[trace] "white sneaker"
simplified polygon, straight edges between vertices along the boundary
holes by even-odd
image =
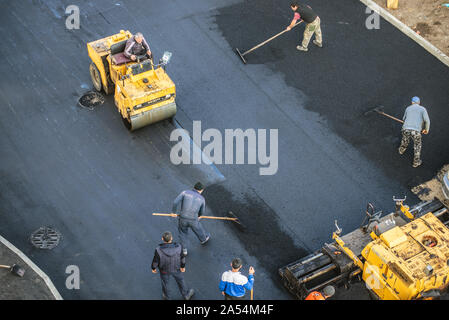
[[[317,46],[321,48],[322,48],[323,44],[322,46],[322,43],[319,43],[315,40],[313,40],[313,43]]]
[[[207,236],[205,240],[206,241],[201,242],[202,246],[203,245],[209,241],[210,237],[211,236]]]

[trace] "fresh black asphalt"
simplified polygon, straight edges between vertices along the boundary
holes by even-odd
[[[356,0],[332,2],[315,0],[308,2],[321,17],[324,45],[320,50],[311,43],[309,53],[300,53],[295,48],[302,36],[302,25],[249,55],[245,66],[232,49],[247,49],[284,29],[292,17],[288,1],[173,0],[131,1],[20,1],[0,3],[1,64],[0,97],[0,144],[2,152],[0,172],[0,233],[27,254],[51,277],[65,299],[160,299],[160,279],[149,270],[154,248],[165,230],[176,232],[175,220],[150,216],[152,212],[170,211],[172,199],[182,190],[201,180],[208,186],[205,193],[209,215],[223,215],[230,209],[246,224],[247,230],[241,231],[230,223],[207,221],[203,222],[214,238],[202,248],[192,234],[186,276],[187,283],[197,289],[196,299],[222,299],[217,287],[220,276],[235,255],[256,268],[256,299],[291,299],[279,280],[277,269],[330,241],[335,219],[346,233],[360,225],[367,201],[373,202],[379,210],[390,211],[393,207],[392,196],[407,195],[410,203],[419,201],[409,190],[413,186],[430,179],[449,158],[447,118],[449,101],[447,68],[422,48],[382,19],[379,31],[365,29],[365,7]],[[170,163],[170,132],[177,127],[167,121],[130,133],[124,129],[111,97],[107,97],[105,104],[93,111],[79,108],[76,103],[79,96],[91,87],[86,43],[115,33],[122,29],[144,32],[157,58],[167,49],[174,54],[167,71],[177,85],[178,123],[191,132],[192,120],[201,120],[203,129],[279,129],[279,170],[275,176],[259,176],[258,165],[216,165],[219,172],[207,165],[175,166]],[[432,120],[430,134],[423,139],[423,167],[412,169],[410,151],[401,157],[397,153],[401,125],[375,114],[363,114],[380,103],[392,114],[399,117],[413,95],[419,95]],[[41,225],[51,225],[61,231],[64,237],[59,246],[51,251],[40,251],[30,247],[28,236]],[[81,14],[81,29],[72,31],[65,28],[65,7],[78,4]],[[69,265],[80,266],[81,290],[66,290],[64,269]],[[174,298],[180,298],[173,284]]]

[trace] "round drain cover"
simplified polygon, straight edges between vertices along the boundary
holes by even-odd
[[[94,109],[95,107],[99,106],[104,103],[105,99],[103,95],[97,92],[93,91],[89,91],[81,96],[78,101],[79,105],[82,107],[90,109]]]
[[[40,227],[39,229],[32,233],[32,234],[30,238],[31,242],[36,248],[43,249],[52,249],[58,245],[62,236],[60,232],[53,228],[49,227]]]

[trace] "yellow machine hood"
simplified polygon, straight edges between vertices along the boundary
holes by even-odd
[[[430,290],[445,288],[449,283],[449,229],[436,217],[431,212],[401,227],[396,227],[383,233],[379,238],[368,244],[361,253],[366,260],[363,277],[367,284],[372,285],[372,290],[383,299],[411,299],[420,298],[421,294]]]

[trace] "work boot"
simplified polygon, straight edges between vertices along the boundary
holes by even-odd
[[[200,243],[203,245],[207,243],[209,241],[210,237],[209,234],[204,241]]]
[[[297,50],[307,52],[308,50],[308,48],[304,48],[302,45],[298,45],[296,48]]]
[[[190,289],[188,293],[184,298],[186,299],[184,300],[190,300],[194,294],[195,293],[194,289]]]
[[[415,168],[421,165],[422,164],[422,160],[417,160],[419,161],[414,161],[412,166]]]
[[[320,43],[315,40],[313,40],[313,43],[317,46],[321,48],[322,48],[322,43]]]
[[[405,154],[403,153],[407,150],[406,149],[399,147],[398,151],[400,155]]]

